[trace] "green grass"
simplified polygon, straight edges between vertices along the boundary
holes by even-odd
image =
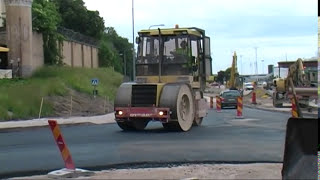
[[[62,96],[67,94],[70,88],[80,92],[91,94],[93,89],[91,82],[92,78],[99,78],[99,84],[97,88],[99,95],[103,97],[107,96],[110,100],[114,99],[118,86],[122,83],[122,75],[111,70],[113,69],[105,68],[92,69],[82,68],[58,67],[52,66],[54,67],[44,67],[36,71],[31,78],[25,79],[0,79],[0,121],[14,119],[25,119],[37,117],[38,115],[42,97],[60,95]],[[44,101],[42,112],[42,116],[49,116],[53,114],[52,104],[47,101]],[[12,112],[12,116],[10,116],[10,112]]]

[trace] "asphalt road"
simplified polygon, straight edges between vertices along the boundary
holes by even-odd
[[[147,130],[140,132],[124,132],[115,124],[91,125],[90,124],[71,126],[65,126],[61,127],[62,132],[77,168],[81,168],[92,169],[108,167],[115,164],[138,163],[144,162],[149,163],[194,162],[227,162],[231,163],[260,162],[282,162],[285,138],[285,128],[287,120],[291,115],[287,113],[274,112],[245,108],[243,113],[245,119],[235,119],[236,109],[227,109],[218,114],[215,110],[210,110],[207,117],[203,120],[203,125],[199,127],[195,127],[188,132],[168,132],[163,129],[161,124],[156,122],[149,123]],[[64,164],[54,140],[49,127],[43,127],[7,131],[3,130],[0,131],[0,177],[45,173],[49,171],[63,168]]]

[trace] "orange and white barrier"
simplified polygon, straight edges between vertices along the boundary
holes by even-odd
[[[57,179],[72,178],[76,178],[82,176],[89,176],[93,174],[94,174],[94,172],[82,169],[76,168],[72,160],[71,155],[63,138],[56,120],[48,120],[49,125],[52,132],[57,145],[60,151],[65,164],[65,168],[48,173],[48,177],[51,178]]]
[[[72,160],[71,155],[68,149],[66,144],[65,143],[62,135],[60,131],[59,127],[57,123],[57,121],[53,120],[48,120],[48,122],[52,131],[54,138],[58,147],[60,151],[65,164],[66,169],[68,169],[75,170],[75,166]]]
[[[218,96],[216,96],[216,110],[217,112],[221,112],[221,98]]]
[[[243,98],[242,97],[238,97],[237,100],[237,114],[236,118],[242,119],[243,117],[243,112],[242,114],[243,110]]]
[[[292,117],[294,118],[298,118],[297,105],[294,98],[291,99],[292,104],[292,108],[291,113],[292,111]]]

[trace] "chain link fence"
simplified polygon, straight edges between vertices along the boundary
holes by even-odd
[[[73,31],[73,30],[62,27],[58,27],[58,32],[64,36],[67,40],[75,42],[82,44],[84,44],[95,47],[98,47],[99,41],[95,39],[88,36],[86,36],[78,32]]]

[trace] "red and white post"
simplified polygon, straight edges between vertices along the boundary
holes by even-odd
[[[221,98],[218,96],[216,96],[216,110],[217,112],[221,112]]]
[[[75,178],[81,176],[89,176],[93,174],[93,172],[87,170],[75,168],[75,166],[71,157],[71,155],[63,138],[56,120],[48,120],[49,125],[57,145],[60,151],[63,160],[65,164],[65,168],[60,170],[53,171],[49,173],[48,172],[48,177],[51,178]]]
[[[292,104],[292,108],[291,113],[292,111],[292,117],[294,118],[298,118],[297,104],[296,103],[294,98],[291,99]]]
[[[54,138],[59,149],[63,160],[64,160],[65,165],[66,169],[68,169],[75,170],[75,166],[72,160],[71,154],[70,153],[65,142],[61,133],[59,127],[57,123],[57,121],[53,120],[48,120],[48,122],[52,131]]]
[[[255,90],[253,90],[252,95],[252,104],[257,104],[256,99],[256,94]]]
[[[242,114],[243,110],[243,101],[242,97],[238,97],[237,100],[237,114],[236,118],[239,119],[243,119],[243,112]]]

